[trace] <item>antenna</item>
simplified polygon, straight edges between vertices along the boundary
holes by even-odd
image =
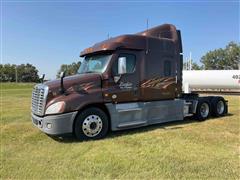
[[[148,30],[148,19],[147,17],[146,23],[147,27],[147,32]]]
[[[146,36],[146,54],[148,54],[149,50],[148,42],[148,38]],[[146,21],[147,28],[146,32],[148,32],[148,24],[149,22],[148,17]]]
[[[107,35],[107,39],[109,39],[109,32]]]

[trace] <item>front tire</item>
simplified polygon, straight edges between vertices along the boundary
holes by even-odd
[[[98,108],[93,107],[84,110],[81,112],[80,112],[76,118],[74,126],[74,132],[77,139],[82,140],[99,139],[104,138],[108,131],[108,117],[105,112]]]

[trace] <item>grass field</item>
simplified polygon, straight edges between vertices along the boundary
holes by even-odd
[[[203,179],[207,178],[218,179],[239,179],[240,165],[240,96],[225,96],[229,101],[229,115],[225,117],[200,122],[189,120],[182,122],[157,125],[139,129],[120,132],[115,132],[111,133],[103,140],[83,142],[77,142],[73,138],[69,138],[59,141],[55,141],[40,131],[32,125],[30,117],[30,107],[32,84],[2,84],[1,94],[2,98],[1,109],[1,168],[0,173],[2,179],[68,179],[137,179]]]

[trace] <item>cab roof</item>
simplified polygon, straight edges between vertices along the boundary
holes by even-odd
[[[123,49],[142,50],[146,50],[147,41],[151,42],[151,40],[157,41],[155,40],[159,39],[157,40],[170,41],[177,41],[177,31],[175,26],[170,24],[165,24],[147,30],[136,34],[130,34],[118,36],[95,44],[91,47],[88,48],[81,52],[80,56],[83,57],[88,55],[93,54],[104,52],[109,52],[114,51],[118,49]]]

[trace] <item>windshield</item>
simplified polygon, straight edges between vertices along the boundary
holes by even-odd
[[[110,54],[108,55],[98,55],[88,56],[84,58],[78,71],[79,74],[88,73],[103,73],[105,70],[110,60],[112,55]]]

